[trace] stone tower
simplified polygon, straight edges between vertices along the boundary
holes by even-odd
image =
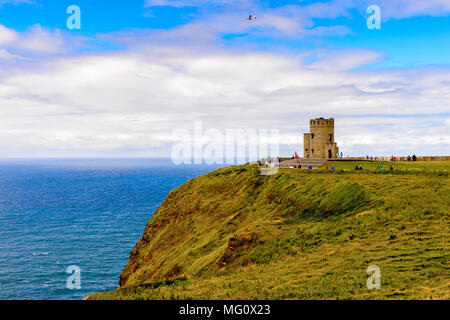
[[[334,139],[334,118],[325,119],[323,118],[310,119],[310,133],[304,133],[304,157],[307,158],[307,151],[309,154],[309,158],[321,158],[325,159],[336,158],[339,151],[339,149]]]

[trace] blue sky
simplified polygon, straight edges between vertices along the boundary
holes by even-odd
[[[450,91],[450,2],[446,0],[415,1],[393,0],[264,1],[182,0],[97,1],[0,0],[0,104],[3,120],[0,130],[0,146],[5,151],[1,156],[166,156],[170,153],[171,135],[177,128],[191,129],[193,121],[203,121],[205,127],[221,130],[231,127],[278,128],[283,136],[282,154],[302,150],[298,131],[307,130],[308,118],[316,116],[332,116],[336,118],[338,142],[346,153],[353,155],[366,154],[368,149],[380,154],[403,153],[450,154]],[[368,5],[378,5],[381,10],[381,30],[368,30],[366,23]],[[76,4],[81,8],[81,30],[68,30],[66,7]],[[380,140],[392,141],[390,146],[376,144]],[[256,20],[246,20],[248,14],[256,15]]]

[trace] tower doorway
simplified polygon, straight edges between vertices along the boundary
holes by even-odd
[[[328,150],[328,158],[331,159],[332,157],[332,151],[330,150]]]

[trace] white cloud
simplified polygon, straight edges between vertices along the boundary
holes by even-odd
[[[300,38],[306,35],[317,36],[331,35],[338,36],[344,36],[351,32],[349,28],[341,25],[332,26],[316,26],[312,19],[315,18],[334,18],[339,15],[328,8],[329,5],[323,6],[322,10],[314,6],[287,5],[274,8],[268,8],[263,2],[257,1],[233,1],[215,0],[207,1],[185,0],[177,1],[155,0],[147,0],[145,7],[164,6],[180,7],[191,6],[198,7],[199,11],[195,22],[186,24],[181,27],[170,30],[174,33],[180,33],[184,30],[195,28],[199,30],[202,35],[206,33],[213,34],[214,36],[232,33],[237,33],[260,34],[267,36],[295,37]],[[249,21],[247,18],[249,14],[256,15],[256,19]],[[341,8],[339,12],[345,14],[344,8]]]
[[[16,5],[23,4],[36,4],[36,2],[32,0],[0,0],[0,8],[4,6],[6,4],[12,4]]]
[[[145,7],[165,6],[180,7],[191,6],[199,9],[195,23],[189,23],[180,28],[172,29],[172,33],[181,32],[190,28],[199,29],[202,35],[206,33],[218,35],[238,33],[255,34],[260,34],[279,37],[294,37],[301,38],[307,36],[345,36],[353,32],[345,25],[323,25],[319,19],[326,19],[332,21],[340,17],[344,17],[348,19],[355,19],[356,14],[359,18],[367,16],[366,10],[368,6],[374,4],[372,0],[339,0],[321,1],[310,3],[300,1],[296,4],[281,5],[270,8],[265,1],[235,1],[213,0],[208,1],[194,0],[180,0],[176,1],[158,0],[146,0]],[[409,17],[430,15],[435,16],[447,16],[450,12],[450,2],[446,0],[432,0],[428,1],[416,0],[381,0],[376,3],[381,9],[382,20],[409,18]],[[245,19],[249,13],[256,15],[257,19],[250,21]]]
[[[445,125],[448,127],[450,127],[450,118],[448,118],[444,120]]]
[[[0,45],[4,45],[16,41],[19,37],[18,33],[12,30],[7,28],[2,25],[0,25]]]
[[[0,148],[2,156],[33,155],[59,156],[114,155],[123,156],[148,155],[169,155],[173,130],[181,128],[192,130],[193,120],[203,121],[205,130],[212,127],[223,131],[228,128],[279,129],[284,139],[281,149],[287,153],[301,150],[301,132],[308,130],[308,119],[317,116],[335,116],[337,126],[336,137],[345,153],[360,154],[373,153],[389,155],[395,150],[419,154],[437,154],[450,153],[448,120],[444,123],[441,115],[450,111],[450,70],[445,68],[430,68],[348,71],[343,67],[354,68],[355,64],[347,62],[362,51],[337,52],[335,62],[341,67],[332,69],[302,64],[301,57],[253,52],[232,53],[228,51],[203,53],[192,51],[159,48],[161,50],[137,53],[91,54],[47,61],[44,66],[16,71],[0,80],[0,115],[2,122],[0,129]],[[370,58],[372,53],[364,51]]]
[[[24,58],[18,55],[12,54],[8,52],[8,51],[4,49],[0,49],[0,59],[5,60],[9,60],[7,61],[18,59],[24,59]]]
[[[44,28],[37,24],[30,27],[25,32],[19,32],[9,29],[2,25],[0,25],[0,45],[9,49],[21,52],[26,52],[30,54],[35,53],[56,53],[68,51],[68,46],[59,30],[49,30]]]
[[[16,43],[16,47],[26,50],[36,52],[62,52],[67,50],[66,43],[65,43],[61,33],[59,30],[50,31],[43,28],[39,25],[34,25],[25,32],[21,34],[20,42]]]
[[[382,16],[384,19],[389,18],[394,18],[398,19],[411,17],[416,16],[422,16],[426,15],[435,16],[447,16],[450,12],[450,1],[446,0],[429,0],[425,1],[419,0],[379,0],[378,3],[382,11]]]
[[[322,59],[317,62],[311,64],[311,67],[316,68],[322,69],[328,71],[346,70],[350,70],[358,67],[368,65],[380,61],[382,57],[381,53],[369,50],[357,49],[358,50],[354,50],[342,51],[325,51],[321,52]]]

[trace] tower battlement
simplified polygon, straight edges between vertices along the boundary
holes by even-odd
[[[324,119],[326,118],[316,118],[310,120],[310,127],[317,126],[334,126],[334,118]]]

